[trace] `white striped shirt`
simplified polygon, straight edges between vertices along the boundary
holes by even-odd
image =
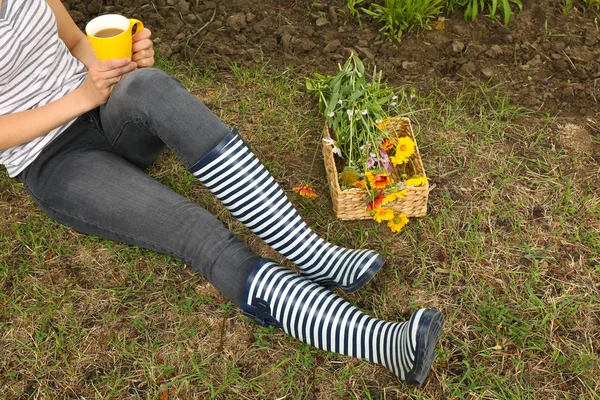
[[[62,97],[78,88],[84,82],[87,72],[85,66],[71,54],[63,41],[59,38],[55,16],[45,0],[2,0],[2,7],[0,11],[0,115],[6,115],[43,106]],[[73,121],[28,142],[0,152],[0,163],[5,165],[11,177],[16,176],[35,160],[44,147],[64,131]]]

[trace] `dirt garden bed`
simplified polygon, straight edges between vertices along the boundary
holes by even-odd
[[[525,1],[523,12],[514,16],[508,27],[483,17],[473,22],[465,21],[459,13],[446,18],[445,29],[428,31],[405,35],[401,43],[389,43],[367,23],[362,30],[344,11],[344,1],[315,2],[311,1],[276,0],[189,1],[184,0],[86,1],[68,0],[72,14],[81,27],[90,18],[100,13],[115,12],[142,19],[153,32],[157,48],[166,58],[189,59],[205,67],[227,70],[229,62],[244,65],[264,61],[278,68],[291,67],[298,73],[310,76],[313,72],[330,73],[352,52],[380,67],[391,85],[410,85],[427,92],[434,84],[452,93],[459,86],[479,80],[502,84],[504,92],[509,93],[515,103],[563,117],[597,117],[600,88],[597,83],[600,76],[600,34],[594,23],[595,15],[575,6],[566,17],[561,13],[564,2],[553,0],[543,2]]]

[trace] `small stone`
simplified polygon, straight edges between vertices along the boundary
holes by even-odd
[[[329,24],[329,21],[325,18],[321,17],[317,19],[315,23],[317,27],[322,27]]]
[[[375,55],[368,49],[364,47],[357,47],[357,50],[365,57],[371,60],[373,60],[375,59]]]
[[[179,10],[182,14],[189,13],[190,9],[190,3],[185,0],[179,0]]]
[[[172,57],[173,53],[172,49],[167,45],[163,43],[164,44],[159,45],[157,49],[162,56],[166,59],[170,59]]]
[[[239,32],[247,26],[246,15],[241,13],[237,13],[239,14],[234,14],[227,18],[227,25],[233,30],[237,32]]]
[[[341,41],[339,40],[332,40],[327,44],[323,50],[324,53],[332,53],[338,49],[341,44]]]
[[[489,50],[485,53],[486,55],[492,58],[494,58],[504,53],[502,49],[498,44],[491,46]]]
[[[292,36],[288,33],[284,33],[281,37],[281,43],[283,48],[285,52],[288,52],[289,51],[291,46]]]
[[[483,68],[481,71],[482,75],[487,78],[491,78],[493,75],[493,71],[489,68]]]
[[[572,86],[568,86],[563,89],[562,94],[565,97],[570,97],[574,96],[574,90]]]
[[[333,24],[337,24],[338,22],[337,8],[335,6],[331,6],[329,9],[329,17],[331,21]]]
[[[528,65],[533,68],[539,67],[542,63],[541,57],[538,53],[536,56],[527,62],[527,66]]]
[[[465,76],[468,75],[472,75],[474,74],[476,70],[476,66],[475,65],[472,61],[468,61],[468,62],[462,65],[459,71],[460,74]]]
[[[552,48],[554,52],[559,52],[564,50],[566,46],[564,42],[561,41],[553,43]]]
[[[402,64],[402,69],[405,70],[409,70],[414,69],[417,67],[418,63],[414,61],[411,62],[407,61],[403,61]]]
[[[303,52],[308,52],[315,48],[316,44],[312,41],[309,39],[304,38],[300,40],[299,41],[297,45],[298,49]]]
[[[452,51],[455,53],[460,53],[464,50],[465,46],[466,45],[462,42],[458,41],[454,41],[452,44]]]
[[[400,58],[396,57],[392,57],[390,58],[389,59],[390,63],[396,67],[401,67],[402,65],[402,60]]]
[[[189,24],[193,24],[197,22],[199,22],[196,16],[195,15],[190,13],[191,14],[187,14],[184,18],[185,22]]]
[[[551,58],[555,60],[559,60],[563,58],[563,56],[561,54],[557,53],[552,53],[551,56]]]
[[[561,60],[559,60],[554,63],[554,67],[558,72],[562,72],[568,69],[568,65],[566,61],[563,59]]]
[[[533,217],[536,218],[541,218],[545,217],[545,209],[541,206],[538,205],[533,208]]]

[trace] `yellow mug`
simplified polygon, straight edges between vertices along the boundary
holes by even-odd
[[[92,19],[86,26],[86,33],[93,48],[97,56],[101,60],[120,58],[132,58],[132,44],[133,28],[136,27],[136,32],[141,31],[144,27],[143,23],[136,19],[129,19],[123,16],[115,14],[107,14]]]

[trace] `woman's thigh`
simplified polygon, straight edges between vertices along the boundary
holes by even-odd
[[[139,167],[145,167],[153,161],[165,144],[181,159],[188,168],[193,165],[218,144],[231,130],[199,100],[188,91],[179,81],[163,71],[151,68],[135,70],[125,75],[115,87],[107,103],[100,108],[100,119],[104,133],[115,150],[122,156]]]
[[[36,202],[51,218],[80,232],[139,246],[177,257],[198,270],[229,298],[239,304],[245,281],[250,271],[259,259],[239,239],[211,214],[200,206],[163,185],[118,155],[104,149],[80,149],[59,153],[60,162],[44,163],[46,168],[32,171],[24,176],[24,183]]]

